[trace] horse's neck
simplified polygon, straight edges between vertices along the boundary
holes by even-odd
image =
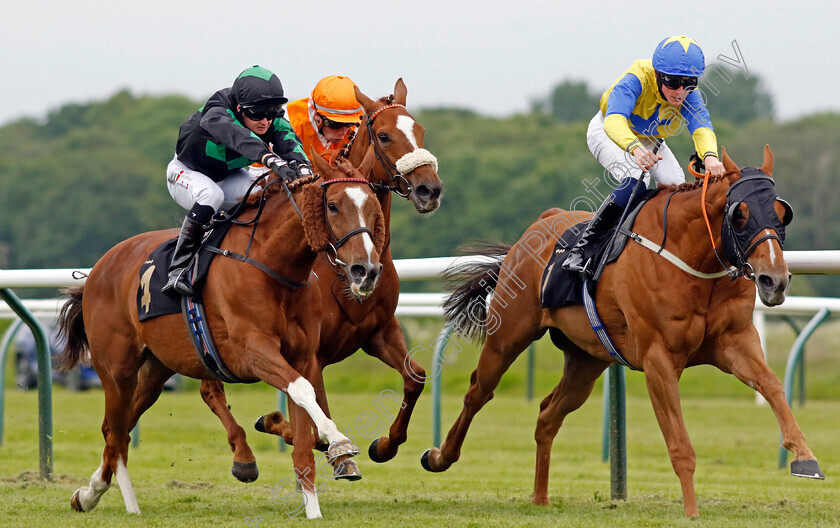
[[[255,245],[251,257],[260,261],[279,273],[297,282],[306,282],[313,266],[316,254],[310,247],[305,235],[301,219],[288,200],[278,196],[270,200],[265,209],[259,223],[255,237],[260,243]]]
[[[712,238],[714,242],[714,247],[721,251],[721,232],[724,207],[728,185],[719,181],[709,185],[706,198],[706,211],[708,215],[708,227],[703,212],[702,188],[676,193],[667,208],[667,217],[664,216],[668,193],[660,192],[662,199],[656,206],[653,220],[655,227],[653,232],[658,232],[659,239],[653,238],[659,244],[663,235],[663,221],[667,219],[667,236],[666,247],[693,268],[703,271],[720,271],[721,265],[712,248]]]

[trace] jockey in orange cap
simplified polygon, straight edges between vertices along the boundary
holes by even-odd
[[[288,118],[295,132],[302,142],[305,154],[310,155],[310,147],[319,154],[340,149],[348,140],[348,134],[362,121],[363,109],[355,98],[355,83],[347,77],[333,75],[321,79],[312,91],[311,97],[296,100],[287,104],[287,112]]]

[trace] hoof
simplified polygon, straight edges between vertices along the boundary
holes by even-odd
[[[81,489],[77,489],[72,496],[70,502],[71,506],[75,511],[80,512],[84,512],[84,511],[80,503],[79,497]]]
[[[431,454],[435,451],[437,455],[440,455],[440,451],[439,448],[432,448],[425,451],[421,457],[421,464],[424,469],[430,472],[442,472],[448,469],[449,465],[442,466],[436,469],[431,466],[430,459]]]
[[[791,475],[799,477],[814,479],[824,480],[825,476],[820,469],[817,460],[800,460],[798,461],[792,461],[790,466],[791,468]]]
[[[265,433],[267,432],[265,428],[265,418],[264,416],[260,416],[256,421],[254,426],[256,430],[260,432]]]
[[[389,458],[384,458],[379,456],[378,451],[378,444],[380,439],[376,438],[378,439],[373,440],[369,447],[368,451],[369,457],[373,462],[379,463],[383,463],[391,459]]]
[[[352,459],[346,458],[337,463],[334,468],[334,478],[337,480],[346,480],[353,481],[360,480],[362,477],[361,473],[356,464]]]
[[[348,439],[338,441],[331,443],[326,453],[328,461],[332,462],[342,456],[352,457],[359,454],[359,448]]]
[[[247,463],[241,463],[234,461],[230,472],[241,482],[248,483],[257,480],[259,473],[256,461]]]

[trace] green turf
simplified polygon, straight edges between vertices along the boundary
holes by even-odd
[[[807,348],[807,404],[793,410],[828,479],[823,481],[800,480],[777,468],[779,431],[770,408],[755,405],[754,393],[732,377],[709,367],[688,368],[681,383],[684,416],[697,454],[696,486],[701,518],[684,520],[680,489],[648,400],[642,373],[627,374],[628,501],[611,502],[609,466],[601,461],[601,381],[589,402],[567,419],[554,444],[549,490],[552,507],[530,506],[534,465],[534,428],[539,400],[553,388],[562,373],[562,355],[545,339],[537,344],[534,400],[526,401],[527,359],[523,354],[501,381],[497,395],[476,418],[464,446],[461,460],[444,474],[429,474],[420,467],[419,457],[432,443],[431,392],[427,386],[414,415],[408,441],[388,464],[374,464],[363,454],[357,457],[364,479],[353,483],[320,479],[322,519],[311,525],[351,527],[486,526],[650,527],[655,526],[736,527],[840,526],[840,451],[836,447],[840,409],[840,325],[834,321],[817,330]],[[222,427],[201,401],[195,380],[185,383],[182,393],[165,393],[141,421],[141,447],[130,452],[129,468],[142,515],[126,515],[119,489],[114,485],[94,511],[81,515],[69,509],[71,492],[86,484],[99,463],[103,445],[100,429],[104,404],[101,390],[73,393],[54,387],[55,477],[51,483],[38,480],[37,393],[15,389],[11,368],[6,369],[5,436],[0,452],[0,527],[146,526],[175,527],[208,526],[275,526],[307,522],[302,514],[294,515],[299,502],[281,500],[291,493],[292,468],[289,451],[279,452],[276,438],[252,431],[253,419],[276,408],[276,391],[263,385],[228,387],[233,413],[245,427],[262,471],[258,482],[243,485],[230,476],[231,457]],[[333,415],[339,427],[352,433],[364,453],[369,443],[355,421],[365,411],[385,419],[375,402],[384,389],[401,393],[401,380],[394,371],[361,353],[324,371]],[[465,348],[443,367],[443,435],[456,417],[479,351],[459,341]],[[431,349],[441,323],[436,320],[407,320],[406,327],[416,359],[431,373]],[[795,334],[783,323],[770,324],[767,343],[769,363],[781,378]],[[386,400],[385,412],[394,412],[395,403]]]
[[[647,398],[631,396],[628,401],[628,501],[612,502],[609,497],[609,466],[600,460],[601,402],[599,393],[567,419],[554,444],[550,486],[551,508],[529,505],[533,482],[534,451],[533,430],[539,399],[527,402],[520,390],[502,392],[477,416],[463,449],[461,460],[444,474],[429,474],[419,466],[419,456],[431,443],[431,393],[424,393],[409,432],[409,440],[392,462],[376,465],[363,454],[357,458],[365,478],[353,483],[321,479],[320,503],[324,518],[312,525],[354,527],[614,526],[618,527],[685,526],[755,527],[840,525],[839,490],[840,452],[836,449],[838,401],[812,401],[794,411],[828,478],[822,482],[794,478],[777,468],[778,429],[769,407],[757,407],[749,397],[734,399],[685,396],[682,407],[697,454],[696,483],[701,519],[683,519],[680,490]],[[80,515],[69,508],[69,495],[86,483],[98,464],[103,446],[100,428],[104,398],[100,390],[72,394],[59,387],[54,393],[55,478],[52,483],[38,480],[37,393],[8,389],[6,395],[6,435],[0,451],[0,525],[15,527],[54,526],[277,526],[307,522],[302,514],[290,519],[299,503],[280,500],[292,492],[290,452],[278,452],[276,439],[251,430],[253,418],[274,408],[277,399],[272,391],[242,386],[229,389],[233,413],[246,428],[260,465],[261,479],[249,485],[238,483],[229,473],[231,459],[222,429],[195,391],[165,394],[141,421],[141,447],[130,452],[129,468],[142,515],[126,515],[118,487],[111,488],[94,511]],[[355,428],[355,418],[365,410],[383,416],[374,403],[380,391],[361,390],[351,394],[331,394],[333,416],[340,427],[352,433],[364,451],[368,442]],[[444,402],[443,422],[446,429],[460,410],[460,397],[449,393]],[[727,377],[715,372],[718,382]]]

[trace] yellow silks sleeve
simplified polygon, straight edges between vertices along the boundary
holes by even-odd
[[[703,159],[709,155],[718,156],[717,151],[717,143],[714,131],[706,127],[699,127],[692,133],[692,137],[695,147],[695,149],[701,159]]]
[[[624,116],[620,114],[610,114],[604,118],[604,129],[609,138],[611,139],[623,149],[626,150],[629,145],[635,141],[637,141],[637,137],[630,128],[628,124],[628,119]]]

